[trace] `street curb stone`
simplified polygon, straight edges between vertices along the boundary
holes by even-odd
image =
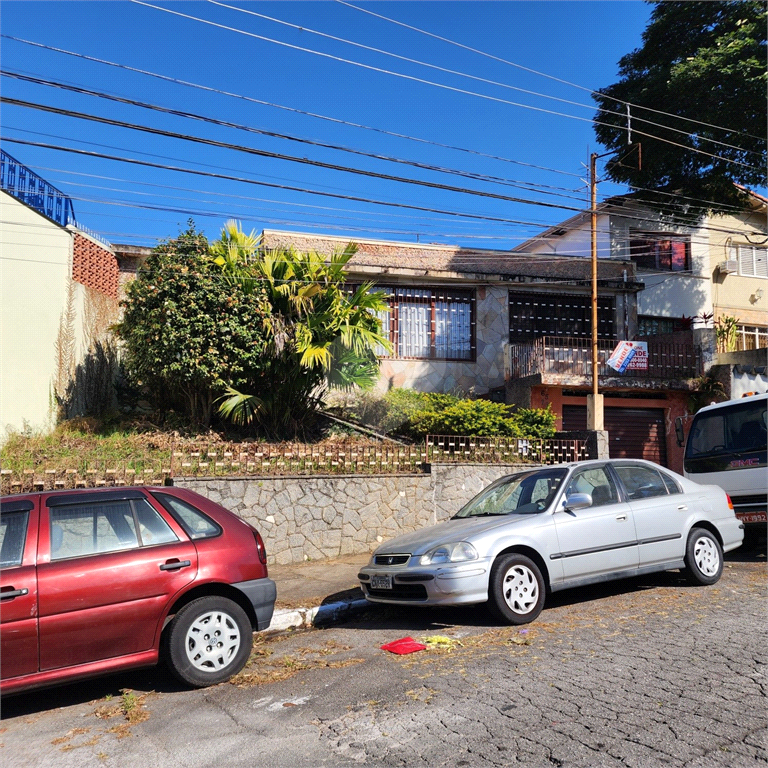
[[[293,628],[302,628],[331,623],[367,607],[371,604],[363,598],[357,600],[336,602],[308,608],[286,609],[279,609],[274,612],[271,623],[265,631],[272,633],[283,632]]]

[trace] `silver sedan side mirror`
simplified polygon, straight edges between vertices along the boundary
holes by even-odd
[[[592,498],[590,494],[584,493],[574,493],[566,498],[564,504],[564,509],[573,512],[588,508],[592,506]]]

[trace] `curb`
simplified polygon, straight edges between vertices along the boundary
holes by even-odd
[[[275,610],[270,625],[264,632],[281,632],[293,628],[305,628],[333,622],[372,605],[364,598],[350,601],[331,603],[309,608],[287,609]]]

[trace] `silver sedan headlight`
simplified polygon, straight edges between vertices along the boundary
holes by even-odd
[[[464,541],[454,543],[444,544],[434,548],[421,556],[419,563],[422,565],[431,565],[469,561],[478,559],[478,554],[473,545]]]

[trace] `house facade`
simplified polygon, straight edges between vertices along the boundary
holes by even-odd
[[[635,376],[619,375],[601,367],[600,388],[605,397],[605,427],[609,431],[611,456],[623,455],[623,443],[634,443],[630,452],[640,456],[641,442],[657,444],[653,451],[644,450],[645,456],[678,470],[682,467],[680,452],[673,438],[674,417],[687,415],[688,392],[696,385],[695,379],[719,362],[717,351],[726,352],[726,343],[718,341],[715,329],[727,317],[736,318],[730,350],[744,350],[768,347],[768,273],[766,266],[766,200],[750,193],[749,206],[730,215],[709,216],[694,226],[674,225],[630,196],[615,198],[599,205],[597,221],[598,255],[624,263],[630,261],[644,288],[637,295],[636,316],[627,318],[623,338],[647,343],[649,372],[659,365],[666,369],[664,378],[650,377],[641,383]],[[590,215],[585,213],[564,221],[517,247],[513,252],[539,258],[555,255],[589,258],[591,239]],[[533,399],[560,397],[563,429],[577,429],[586,423],[586,407],[572,399],[573,389],[559,386],[546,391],[534,388]],[[760,366],[752,367],[753,374],[760,378]],[[677,367],[677,378],[665,379]],[[741,365],[732,375],[741,375]]]
[[[95,370],[110,354],[106,351],[108,328],[118,317],[118,263],[110,246],[76,224],[70,199],[0,149],[0,252],[0,441],[12,430],[44,431],[52,427],[58,414],[73,415],[93,409],[96,400],[112,397],[111,392],[89,390],[84,369]]]
[[[562,431],[585,430],[587,396],[591,391],[591,263],[583,254],[521,251],[476,250],[445,246],[357,239],[358,251],[348,265],[351,282],[373,281],[391,297],[388,310],[381,319],[394,351],[382,356],[379,388],[408,387],[424,391],[463,391],[526,407],[552,407]],[[649,343],[650,365],[619,375],[606,364],[618,341],[638,337],[638,299],[644,286],[631,259],[603,258],[598,260],[599,387],[605,399],[612,455],[641,456],[681,470],[682,458],[674,440],[667,440],[668,427],[684,412],[687,398],[702,370],[702,352],[691,336]],[[289,247],[329,254],[346,246],[348,239],[264,229],[260,245],[266,249]]]

